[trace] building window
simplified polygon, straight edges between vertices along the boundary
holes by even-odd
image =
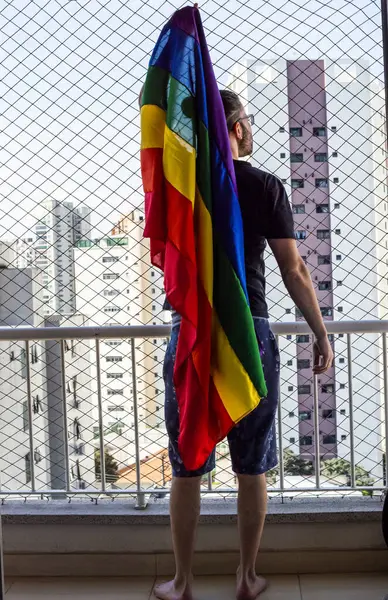
[[[287,183],[287,179],[283,179],[281,180],[285,185]]]
[[[333,419],[335,416],[335,411],[332,409],[327,409],[322,411],[322,418],[325,419]]]
[[[310,368],[310,360],[308,359],[298,359],[297,362],[297,369],[299,370],[306,369]]]
[[[324,436],[323,437],[323,444],[336,444],[336,435],[326,435]]]
[[[320,204],[316,206],[316,213],[320,213],[318,214],[325,213],[329,213],[329,205],[327,204]]]
[[[300,230],[295,232],[295,239],[298,240],[305,240],[307,236],[307,232],[305,231]]]
[[[344,364],[345,363],[345,359],[343,358],[339,358],[339,362],[340,364]]]
[[[121,309],[118,307],[117,307],[108,306],[103,309],[105,313],[116,313],[120,311]]]
[[[309,385],[299,385],[298,388],[298,394],[303,395],[310,395],[311,393],[311,386]]]
[[[301,311],[297,306],[295,309],[295,314],[296,318],[303,318],[303,315]]]
[[[303,133],[303,131],[301,127],[291,127],[290,130],[290,135],[293,137],[302,137]]]
[[[285,153],[281,153],[280,156],[281,160],[282,159],[286,158],[286,154]]]
[[[334,158],[338,157],[338,152],[333,152],[332,155],[332,157],[336,157]]]
[[[317,230],[317,238],[320,240],[330,239],[330,230]]]
[[[321,390],[323,394],[333,394],[334,392],[334,384],[324,384],[321,386]]]
[[[299,204],[301,205],[293,205],[293,213],[296,214],[305,214],[305,205],[303,204]]]
[[[295,444],[295,438],[293,437],[291,437],[289,441],[290,441],[291,444]]]
[[[318,283],[318,289],[321,291],[329,291],[332,289],[332,285],[331,281],[322,281]]]
[[[37,464],[43,460],[43,457],[40,450],[39,449],[35,449],[34,454],[34,460],[35,464]]]
[[[106,256],[102,258],[102,262],[105,263],[112,263],[117,262],[119,261],[119,257],[110,256]]]
[[[80,440],[81,438],[81,428],[80,423],[78,418],[75,418],[73,424],[73,433],[74,437],[76,440]]]
[[[321,309],[320,309],[322,317],[330,317],[333,315],[333,311],[332,307],[321,307]]]
[[[346,385],[341,383],[340,385],[340,389],[345,389],[346,386],[344,386]],[[346,412],[341,410],[341,414],[346,414],[344,413]]]
[[[120,389],[114,390],[116,389],[109,389],[107,390],[107,394],[108,396],[119,395],[124,395],[124,389]]]
[[[103,280],[115,280],[119,278],[120,277],[119,274],[113,273],[104,273],[103,276]]]
[[[316,179],[315,180],[315,187],[318,188],[323,189],[327,189],[328,187],[328,179],[326,178],[318,178]]]
[[[338,261],[342,260],[342,255],[338,254],[340,255],[336,255],[336,260]]]
[[[280,133],[285,133],[285,128],[284,127],[280,127],[279,130]]]
[[[287,366],[292,366],[293,362],[292,360],[288,360],[287,362]]]
[[[34,414],[38,414],[42,412],[42,403],[40,399],[39,395],[35,395],[33,399],[33,412]]]
[[[330,343],[333,343],[334,341],[334,334],[328,334],[328,339]]]
[[[107,373],[107,378],[110,379],[122,379],[123,377],[123,373]]]
[[[300,163],[304,161],[303,153],[291,153],[290,158],[291,163]]]
[[[322,152],[320,153],[316,153],[314,154],[314,158],[315,162],[326,162],[327,160],[327,153],[322,153]]]
[[[27,484],[31,482],[31,462],[30,453],[28,452],[25,456],[25,466],[26,484]]]
[[[346,416],[346,411],[345,409],[341,409],[340,412],[340,413],[342,416]]]
[[[293,189],[297,189],[304,188],[304,180],[302,179],[291,179],[291,188]]]
[[[312,415],[311,411],[301,411],[303,412],[299,412],[299,419],[300,421],[304,421],[311,420],[311,415]]]
[[[107,289],[109,290],[104,290],[104,296],[107,297],[113,297],[118,296],[120,292],[117,290],[111,290]]]
[[[312,444],[312,436],[303,436],[301,437],[300,438],[300,445],[303,446],[311,446]]]
[[[331,129],[332,132],[336,132],[337,131],[337,127],[336,126],[332,126]]]
[[[339,178],[338,177],[334,177],[333,182],[337,184],[339,183]]]
[[[297,335],[296,340],[297,343],[309,343],[310,339],[310,336],[308,335]]]
[[[343,308],[344,307],[340,306],[337,308],[338,312],[341,312],[342,314],[343,310]]]
[[[286,311],[286,314],[291,314],[291,309],[286,309],[285,313]]]
[[[318,265],[330,265],[331,263],[330,255],[320,255],[322,256],[318,256]]]
[[[286,338],[288,340],[292,340],[292,335],[287,335]]]
[[[340,208],[340,204],[339,203],[335,203],[334,205],[334,209],[336,209],[336,210]]]
[[[346,435],[341,435],[341,441],[346,441],[347,437]]]
[[[289,418],[291,418],[295,417],[295,413],[293,412],[289,412]]]
[[[288,386],[288,392],[292,392],[294,389],[294,387],[292,386]]]
[[[326,135],[326,128],[324,127],[314,127],[313,130],[313,135],[319,137],[325,137]]]
[[[342,286],[343,285],[343,281],[342,280],[338,280],[337,282],[337,286]]]
[[[109,413],[110,412],[121,412],[125,411],[125,410],[124,406],[116,405],[108,405],[107,409]]]
[[[23,428],[24,433],[25,432],[28,431],[29,421],[29,420],[28,402],[24,401],[22,407]]]
[[[123,357],[121,356],[110,356],[106,357],[106,362],[113,363],[121,362],[123,361]]]

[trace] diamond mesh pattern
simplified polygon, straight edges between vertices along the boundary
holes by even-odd
[[[110,0],[103,5],[94,0],[82,4],[72,0],[25,0],[7,3],[1,11],[3,149],[0,212],[0,326],[161,325],[170,319],[163,311],[163,284],[161,274],[150,267],[147,242],[143,240],[142,191],[139,164],[139,129],[138,98],[150,54],[162,25],[180,3],[161,0]],[[366,0],[307,1],[239,0],[205,0],[200,7],[219,85],[234,88],[257,119],[253,163],[282,179],[292,203],[299,249],[310,270],[326,321],[351,321],[387,319],[388,266],[387,157],[380,3]],[[162,363],[167,340],[156,336],[135,341],[135,357],[129,339],[103,339],[98,348],[80,332],[76,340],[57,341],[0,342],[1,493],[25,495],[30,490],[68,494],[98,492],[103,482],[110,493],[137,490],[139,469],[142,488],[162,497],[171,480],[163,415]],[[358,494],[370,486],[380,489],[385,483],[384,355],[381,334],[353,334],[348,345],[347,334],[332,335],[336,365],[314,385],[311,372],[312,336],[303,334],[279,336],[282,360],[280,413],[282,466],[267,475],[271,488],[290,495],[316,493],[318,449],[322,489],[356,487]],[[267,281],[269,310],[274,323],[302,320],[282,284],[274,259],[267,254]],[[218,493],[236,490],[236,479],[231,470],[227,444],[218,447],[216,471],[203,480],[203,491]],[[101,461],[100,433],[104,436],[104,457]],[[101,481],[101,462],[105,464],[105,482]]]

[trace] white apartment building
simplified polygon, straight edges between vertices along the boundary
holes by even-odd
[[[35,230],[36,235],[34,264],[40,271],[38,279],[43,291],[44,315],[56,314],[71,314],[75,312],[74,254],[73,249],[76,243],[81,239],[90,239],[91,228],[90,209],[83,207],[76,207],[70,202],[60,202],[56,200],[45,200],[40,207],[40,214]]]
[[[249,113],[255,113],[256,126],[253,164],[276,175],[283,181],[293,207],[298,244],[312,275],[324,318],[342,320],[383,319],[387,317],[387,258],[388,236],[386,145],[384,114],[384,97],[381,84],[373,79],[367,61],[289,61],[276,59],[272,61],[247,61],[233,70],[229,86],[241,95]],[[355,461],[369,471],[376,481],[382,481],[382,408],[381,348],[379,336],[352,336],[352,355]],[[282,358],[282,381],[283,445],[311,460],[314,454],[312,423],[311,373],[299,370],[300,358],[311,362],[311,350],[296,344],[294,339],[281,340]],[[335,368],[319,380],[321,455],[323,459],[337,456],[349,459],[350,423],[346,335],[335,339]],[[267,256],[267,290],[271,321],[293,321],[295,309],[280,279],[273,257]]]
[[[116,226],[109,237],[96,240],[80,240],[75,250],[76,288],[77,311],[88,316],[91,325],[138,325],[162,323],[163,286],[161,274],[150,267],[148,244],[143,238],[143,215],[135,211]],[[104,432],[109,450],[122,467],[134,462],[134,434],[132,357],[130,340],[104,340],[100,344]],[[144,457],[166,447],[163,416],[164,388],[161,379],[165,340],[153,339],[149,340],[135,340],[137,389],[141,438],[141,455]]]
[[[31,489],[34,470],[36,490],[64,489],[66,485],[66,472],[69,468],[71,487],[76,489],[95,485],[93,436],[90,411],[85,405],[92,401],[90,389],[90,364],[89,349],[79,342],[69,345],[71,352],[64,352],[65,380],[70,389],[63,390],[60,346],[59,342],[30,342],[28,357],[24,341],[0,342],[0,481],[2,490],[14,491]],[[53,316],[48,320],[44,320],[40,286],[36,280],[36,271],[28,269],[2,268],[0,272],[0,328],[5,328],[58,326],[66,324],[61,316]],[[67,417],[69,425],[69,440],[65,434],[63,400],[67,399]],[[29,417],[28,390],[28,371],[31,395],[32,421]],[[69,443],[69,466],[65,460],[65,446]],[[79,325],[85,324],[84,318],[76,315]],[[33,452],[30,446],[30,431],[32,436]],[[70,387],[77,381],[76,392]]]

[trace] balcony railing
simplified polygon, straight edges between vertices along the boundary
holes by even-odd
[[[10,497],[135,496],[138,508],[146,506],[148,494],[160,498],[168,494],[171,477],[163,419],[158,413],[163,410],[163,385],[160,381],[163,353],[170,331],[170,326],[112,326],[108,327],[21,327],[0,329],[0,359],[2,364],[1,467],[1,498]],[[388,419],[387,338],[388,321],[326,322],[336,355],[334,373],[325,377],[313,377],[310,368],[297,369],[297,344],[307,344],[305,352],[311,354],[313,339],[306,322],[274,323],[272,327],[280,347],[282,359],[280,394],[277,424],[279,467],[268,475],[269,493],[286,496],[309,495],[372,495],[384,489],[387,479],[387,439],[386,430]],[[226,444],[219,444],[216,470],[203,481],[203,493],[213,495],[236,494],[236,479],[231,470]],[[114,364],[104,368],[103,357],[121,344],[125,345],[115,360],[128,362],[125,372]],[[113,389],[104,381],[109,375],[129,376],[124,387]],[[113,405],[113,412],[123,416],[111,422],[111,396],[118,396],[120,404]]]

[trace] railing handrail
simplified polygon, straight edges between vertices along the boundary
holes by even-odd
[[[169,336],[171,331],[171,325],[140,325],[134,326],[118,325],[116,326],[88,326],[40,327],[19,326],[13,327],[0,327],[0,341],[64,340],[69,339],[102,339],[125,338],[129,339],[140,338],[165,338]],[[340,321],[325,321],[325,326],[329,334],[357,334],[388,333],[388,320],[381,320],[353,321],[348,320]],[[280,336],[312,333],[306,321],[296,322],[274,322],[270,324],[274,334]]]

